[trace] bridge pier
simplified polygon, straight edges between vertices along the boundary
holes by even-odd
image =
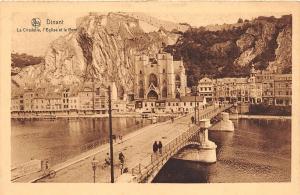
[[[216,144],[208,139],[208,127],[210,127],[210,120],[208,119],[204,119],[200,121],[200,125],[201,131],[198,135],[198,136],[194,141],[199,143],[200,144],[190,146],[180,151],[175,155],[172,158],[197,162],[209,163],[213,163],[216,162],[216,148],[217,148]]]
[[[225,112],[222,112],[221,115],[221,119],[218,123],[213,126],[209,128],[209,130],[222,131],[234,131],[234,126],[232,121],[230,120],[229,119],[229,113]]]
[[[204,119],[200,121],[200,126],[202,134],[201,132],[199,135],[200,143],[199,150],[199,154],[200,158],[199,159],[201,162],[212,163],[216,162],[216,148],[217,148],[216,144],[208,139],[208,128],[211,126],[210,121],[209,119]]]
[[[239,116],[238,117],[239,113],[238,115],[238,110],[236,106],[235,106],[230,109],[229,119],[232,120],[238,120]]]

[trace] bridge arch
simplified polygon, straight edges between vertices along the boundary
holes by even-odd
[[[162,167],[175,155],[180,151],[191,146],[196,146],[201,147],[201,144],[197,141],[190,141],[188,142],[187,142],[177,149],[176,150],[173,154],[168,155],[164,156],[164,157],[161,161],[157,163],[158,165],[158,167],[157,168],[152,170],[152,174],[151,172],[150,174],[151,170],[150,170],[148,175],[149,176],[142,181],[142,182],[151,183],[156,176],[158,175],[161,170]]]

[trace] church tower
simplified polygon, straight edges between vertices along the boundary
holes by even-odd
[[[250,75],[250,77],[255,77],[256,75],[256,71],[253,63],[251,66]]]

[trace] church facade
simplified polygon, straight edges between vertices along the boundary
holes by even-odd
[[[135,99],[143,100],[141,99],[155,100],[177,98],[179,98],[186,95],[187,85],[187,80],[182,60],[178,61],[174,61],[172,55],[168,53],[160,51],[154,58],[149,58],[151,57],[145,55],[141,55],[135,56],[135,78],[134,93]]]

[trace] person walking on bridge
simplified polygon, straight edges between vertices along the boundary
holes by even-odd
[[[156,140],[153,145],[153,151],[156,155],[158,149],[158,145]]]
[[[163,142],[159,141],[158,145],[158,149],[161,156],[162,153],[162,143]]]

